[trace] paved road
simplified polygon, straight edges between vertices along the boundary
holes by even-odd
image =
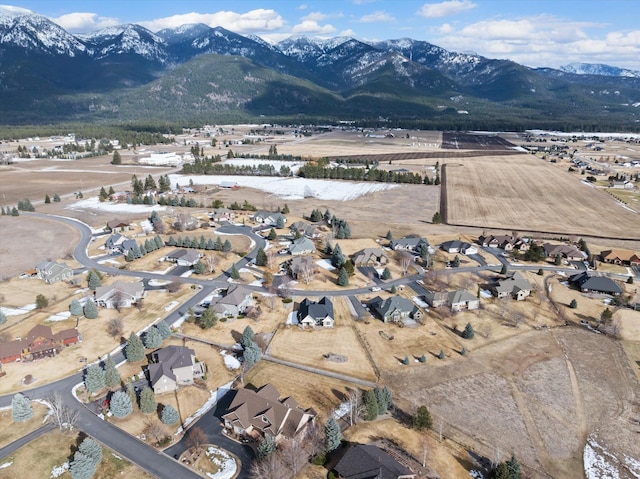
[[[33,431],[0,449],[0,461],[6,457],[25,445],[41,436],[41,435],[52,430],[56,427],[55,425],[50,423],[43,426]]]

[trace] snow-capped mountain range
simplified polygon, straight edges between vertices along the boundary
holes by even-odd
[[[359,94],[377,97],[403,96],[403,100],[422,105],[431,102],[448,107],[446,100],[460,97],[475,98],[482,102],[509,102],[517,106],[548,101],[558,106],[557,92],[579,88],[573,95],[600,95],[621,82],[620,99],[632,105],[640,101],[636,94],[640,82],[630,83],[640,78],[638,72],[600,65],[568,65],[561,70],[529,68],[507,60],[495,60],[472,54],[452,52],[427,42],[407,38],[374,42],[368,42],[349,37],[322,39],[292,36],[276,44],[271,44],[256,36],[243,36],[220,27],[212,28],[203,24],[190,24],[153,33],[142,26],[131,24],[112,27],[86,35],[72,35],[46,17],[22,8],[0,6],[0,90],[12,93],[0,108],[8,111],[23,110],[37,100],[41,110],[44,101],[50,101],[52,110],[59,95],[111,92],[143,86],[171,74],[179,66],[209,54],[247,58],[256,65],[288,76],[278,81],[287,84],[305,81],[325,90],[321,95],[338,95],[347,99]],[[296,99],[313,105],[308,93]],[[365,100],[359,108],[374,114]],[[251,103],[252,98],[238,99],[238,105]],[[586,73],[597,80],[580,78]]]

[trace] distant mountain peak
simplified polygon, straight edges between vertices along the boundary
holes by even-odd
[[[640,78],[640,71],[621,68],[605,64],[593,63],[586,63],[574,62],[560,67],[559,70],[568,73],[583,75],[617,76],[625,77]]]

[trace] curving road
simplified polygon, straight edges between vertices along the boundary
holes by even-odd
[[[156,477],[169,479],[182,478],[201,478],[197,474],[172,458],[186,449],[184,439],[167,450],[167,454],[155,449],[95,415],[77,401],[72,392],[73,387],[84,380],[81,372],[50,384],[23,391],[30,399],[44,399],[58,392],[66,404],[78,412],[78,427],[130,461]],[[169,277],[163,274],[117,269],[100,263],[87,255],[87,248],[93,237],[93,233],[87,225],[76,219],[60,216],[35,213],[22,213],[31,216],[56,220],[76,228],[82,236],[73,252],[74,258],[87,268],[94,268],[102,272],[139,278],[165,280]],[[165,320],[170,326],[186,313],[187,309],[200,303],[216,289],[228,287],[229,272],[223,272],[217,279],[205,280],[191,277],[179,278],[181,282],[198,285],[202,288],[178,309],[167,315]],[[252,460],[253,454],[250,448],[238,444],[221,435],[219,418],[222,405],[218,404],[214,413],[215,420],[208,411],[195,423],[208,434],[211,442],[228,448],[246,462]],[[217,229],[220,233],[245,235],[253,241],[255,247],[234,265],[239,269],[255,259],[259,248],[265,248],[267,241],[246,226],[227,225]],[[488,265],[483,261],[476,260],[480,265],[449,269],[448,273],[499,271],[504,264],[511,270],[538,270],[541,266],[512,265],[496,251],[484,249],[499,260],[500,265]],[[310,296],[348,296],[354,301],[352,296],[370,292],[370,288],[356,288],[352,289],[310,291],[292,289],[290,294]],[[417,281],[421,275],[413,275],[383,282],[375,282],[386,290],[394,286],[409,285],[419,294],[423,289]],[[577,270],[552,266],[543,266],[542,270],[569,273],[575,273]],[[0,396],[0,407],[9,406],[13,395]],[[0,450],[0,459],[13,452],[10,445]],[[113,356],[116,364],[125,359],[121,352]],[[251,290],[264,292],[265,288],[258,286],[247,286]],[[240,479],[248,477],[246,469],[240,471]],[[267,358],[272,361],[281,362],[274,358]],[[29,442],[27,436],[22,442]]]

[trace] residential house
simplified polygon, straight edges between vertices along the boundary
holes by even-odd
[[[277,226],[278,220],[281,219],[285,224],[287,220],[285,215],[279,212],[257,211],[253,216],[254,221],[262,224],[268,226]]]
[[[476,246],[470,243],[457,240],[451,240],[453,241],[448,241],[441,244],[441,249],[449,253],[459,253],[469,255],[477,254],[478,250]]]
[[[82,337],[78,330],[74,328],[64,330],[57,333],[53,333],[50,327],[43,325],[36,325],[27,334],[25,338],[6,342],[0,342],[0,363],[8,363],[18,361],[29,361],[39,359],[46,357],[52,357],[60,353],[65,347],[82,341]]]
[[[448,292],[439,292],[428,290],[424,297],[426,301],[429,306],[434,307],[439,307],[447,304],[448,298]]]
[[[601,252],[600,255],[601,260],[606,263],[622,265],[633,265],[640,266],[640,254],[633,251],[628,250],[616,249],[606,250]]]
[[[54,261],[42,261],[36,265],[35,270],[37,277],[50,284],[70,279],[73,275],[73,270],[65,263],[58,263]]]
[[[366,445],[358,444],[350,447],[334,467],[334,470],[338,473],[338,477],[342,479],[414,479],[418,476],[410,469],[399,462],[382,449],[374,445]]]
[[[447,296],[447,302],[451,309],[451,311],[472,310],[478,309],[480,305],[480,300],[475,296],[471,294],[466,290],[456,290],[458,291],[449,292]]]
[[[253,292],[245,287],[241,285],[234,284],[229,287],[223,297],[218,298],[214,298],[209,307],[214,309],[218,317],[233,318],[245,313],[252,304],[253,298]]]
[[[302,221],[299,221],[294,223],[290,226],[290,230],[295,234],[297,233],[301,235],[312,239],[316,239],[322,236],[321,232],[316,225]]]
[[[522,238],[516,236],[502,235],[493,235],[487,236],[481,235],[478,241],[480,245],[484,247],[499,248],[503,249],[506,251],[517,251],[524,252],[529,250],[529,243]]]
[[[206,374],[206,367],[205,363],[196,361],[195,352],[193,349],[181,346],[168,346],[152,353],[151,358],[153,362],[149,364],[147,371],[150,384],[156,394],[175,391],[179,386],[190,385],[194,384],[194,380],[201,378]]]
[[[391,322],[398,322],[408,318],[416,319],[417,320],[422,318],[423,314],[421,310],[413,303],[408,299],[397,295],[383,300],[382,298],[378,296],[370,301],[369,305],[377,314],[381,320],[386,323]]]
[[[304,236],[293,240],[291,245],[289,247],[289,251],[291,255],[295,255],[310,254],[316,251],[315,245],[312,240]]]
[[[124,220],[114,219],[107,222],[107,229],[113,233],[120,233],[129,230],[131,226],[129,221]]]
[[[423,248],[427,248],[432,255],[435,251],[431,249],[428,240],[424,238],[416,237],[406,237],[396,240],[391,240],[390,245],[391,249],[398,251],[409,251],[415,253],[420,254]]]
[[[177,249],[166,255],[163,259],[166,261],[173,262],[180,266],[192,266],[196,264],[201,258],[201,254],[195,250],[191,249]]]
[[[633,182],[626,180],[614,180],[610,182],[610,187],[616,189],[632,189],[635,187],[634,186]]]
[[[122,253],[126,255],[129,250],[136,248],[136,244],[135,240],[130,239],[120,233],[116,233],[111,236],[106,240],[105,245],[106,250],[110,253]]]
[[[618,296],[623,293],[623,289],[613,280],[607,277],[601,276],[596,276],[592,275],[587,272],[584,272],[574,275],[569,278],[569,282],[574,285],[583,292],[593,292],[613,295],[614,296]]]
[[[227,208],[217,208],[212,211],[209,215],[210,219],[216,223],[227,222],[234,222],[235,215],[234,211]]]
[[[389,258],[385,252],[380,248],[366,248],[357,252],[352,255],[352,259],[356,267],[364,266],[369,267],[373,267],[386,265],[389,261]]]
[[[292,278],[297,279],[304,279],[305,274],[312,273],[310,274],[316,273],[317,267],[312,256],[306,255],[302,255],[300,256],[296,256],[290,260],[289,265],[289,270]]]
[[[334,317],[333,304],[327,297],[323,297],[320,301],[314,302],[306,298],[300,303],[297,317],[298,317],[298,323],[304,327],[322,327],[329,328],[334,326]]]
[[[233,181],[222,181],[219,186],[220,188],[225,189],[232,189],[234,190],[239,188],[239,186],[237,182]]]
[[[581,251],[573,245],[556,244],[544,243],[543,247],[546,256],[550,258],[556,258],[558,255],[568,261],[582,261],[586,259],[586,254]]]
[[[107,286],[101,286],[96,289],[94,297],[97,305],[104,308],[114,309],[126,308],[131,307],[143,298],[145,293],[142,281],[128,283],[118,280]]]
[[[222,417],[225,429],[234,434],[244,437],[260,440],[267,435],[272,436],[277,444],[284,439],[292,438],[301,433],[317,414],[311,409],[302,409],[292,397],[282,397],[276,388],[272,384],[267,384],[255,391],[245,388],[236,390],[233,398],[226,413]]]
[[[492,287],[492,291],[495,296],[499,298],[504,298],[510,296],[519,301],[524,300],[531,292],[531,284],[520,272],[515,272],[504,279],[498,280]]]

